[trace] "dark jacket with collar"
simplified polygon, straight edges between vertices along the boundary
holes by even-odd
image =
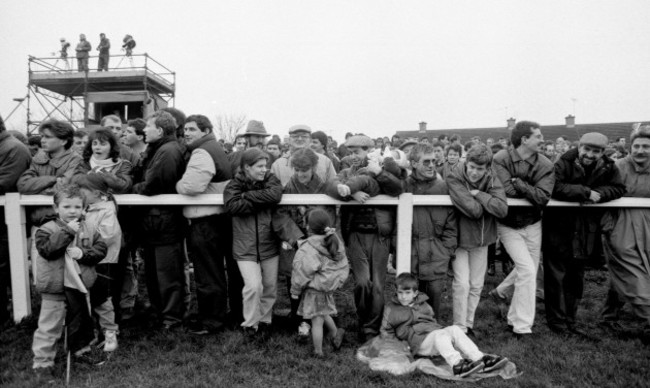
[[[555,180],[552,162],[538,152],[524,160],[514,148],[499,151],[494,157],[492,166],[503,185],[508,198],[517,198],[526,199],[534,206],[524,207],[509,207],[507,216],[498,222],[512,228],[522,228],[533,224],[541,220],[543,210],[551,197]]]
[[[544,252],[565,258],[589,259],[601,254],[600,232],[600,221],[606,209],[573,207],[569,208],[560,207],[546,209],[544,216]],[[604,155],[596,163],[590,173],[580,163],[578,149],[572,149],[563,154],[555,164],[555,174],[556,180],[552,198],[562,201],[585,203],[589,201],[591,189],[601,194],[600,204],[622,197],[626,191],[621,175],[613,160]]]
[[[453,207],[443,206],[418,206],[413,208],[412,241],[411,272],[421,280],[428,281],[440,279],[446,276],[449,262],[457,246],[457,227],[456,214]],[[416,195],[448,195],[449,191],[445,182],[438,173],[433,179],[419,179],[414,172],[404,182],[404,192]]]
[[[143,181],[133,186],[133,193],[143,195],[176,194],[176,184],[181,178],[185,169],[185,160],[182,147],[177,141],[175,136],[166,136],[156,142],[149,144],[146,152],[141,162],[144,177]],[[186,222],[182,215],[182,208],[178,206],[147,206],[142,209],[143,214],[142,221],[142,234],[144,242],[153,245],[167,245],[177,243],[183,240],[186,229]]]

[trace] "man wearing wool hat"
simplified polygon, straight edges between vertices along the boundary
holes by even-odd
[[[243,151],[249,148],[255,147],[261,150],[264,150],[264,142],[266,137],[271,136],[265,129],[263,122],[255,120],[250,120],[247,125],[246,130],[237,136],[241,136],[247,141],[244,150],[235,152],[228,154],[228,159],[231,164],[232,175],[234,176],[239,168]]]
[[[600,223],[603,213],[602,208],[584,207],[561,208],[546,208],[543,223],[543,236],[545,305],[547,324],[552,331],[558,334],[585,336],[576,326],[576,315],[578,306],[583,293],[585,264],[597,262],[602,254],[602,247],[600,237]],[[555,164],[555,183],[552,198],[561,201],[585,203],[601,203],[620,198],[626,191],[620,173],[613,160],[604,154],[608,141],[607,137],[599,132],[585,133],[581,138],[577,149],[572,149],[563,154]]]
[[[271,172],[280,179],[283,187],[289,182],[294,172],[290,162],[291,154],[299,149],[309,147],[311,143],[311,135],[312,131],[310,127],[300,123],[289,128],[290,142],[290,151],[289,155],[280,158],[274,162],[271,168]],[[330,159],[325,155],[317,153],[318,158],[318,162],[315,168],[315,172],[323,182],[327,183],[333,180],[336,176],[336,171]]]

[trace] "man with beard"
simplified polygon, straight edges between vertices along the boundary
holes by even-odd
[[[233,177],[239,169],[242,154],[246,149],[255,147],[263,151],[265,138],[271,135],[267,132],[263,122],[255,120],[250,120],[247,125],[245,132],[237,136],[236,145],[239,143],[242,137],[245,141],[242,149],[237,149],[237,151],[228,154],[228,159],[231,165],[231,172]]]
[[[582,334],[576,327],[576,315],[579,302],[582,297],[584,284],[584,265],[590,261],[597,260],[602,252],[600,236],[600,222],[604,211],[597,208],[551,208],[546,210],[544,215],[543,234],[545,305],[547,324],[552,331],[559,334]],[[552,197],[557,200],[583,203],[604,203],[621,197],[626,190],[615,162],[603,153],[608,143],[607,136],[592,131],[581,136],[579,148],[570,150],[563,154],[555,164],[555,184]]]

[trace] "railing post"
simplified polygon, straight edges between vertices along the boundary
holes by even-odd
[[[25,234],[25,228],[26,222],[25,209],[20,203],[20,193],[7,193],[5,197],[6,201],[5,206],[5,221],[7,225],[10,260],[14,319],[17,323],[27,316],[31,314],[31,301],[26,241]]]
[[[404,193],[399,196],[397,215],[397,262],[396,266],[397,274],[411,271],[411,250],[412,234],[413,212],[413,193]]]

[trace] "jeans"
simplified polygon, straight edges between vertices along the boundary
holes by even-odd
[[[229,240],[225,239],[222,230],[230,227],[229,217],[222,215],[215,215],[191,220],[190,233],[188,240],[188,244],[191,251],[194,265],[194,271],[199,318],[207,330],[218,330],[224,326],[228,307],[228,288],[225,269],[225,261],[226,255],[229,250]]]
[[[112,292],[113,282],[112,278],[117,271],[118,264],[99,264],[95,267],[97,272],[97,279],[89,291],[92,310],[97,316],[99,324],[102,330],[118,331],[118,328],[115,318],[115,311],[111,296]]]
[[[43,294],[37,329],[34,334],[33,339],[32,350],[34,355],[33,364],[33,368],[43,368],[53,366],[57,348],[56,343],[63,333],[66,311],[65,300],[50,299],[46,294]]]
[[[496,289],[501,296],[513,295],[507,317],[508,324],[513,326],[513,332],[522,334],[531,333],[536,311],[536,278],[540,257],[542,232],[541,227],[541,220],[535,223],[522,228],[516,229],[497,223],[497,229],[500,240],[515,264],[515,268],[510,273]]]
[[[389,251],[390,239],[374,233],[367,233],[351,232],[348,238],[347,253],[351,270],[355,280],[354,293],[355,304],[359,318],[360,328],[365,335],[378,336],[382,319],[384,303],[384,291]]]
[[[244,282],[244,286],[242,291],[243,303],[243,316],[244,320],[241,327],[257,327],[260,322],[270,324],[272,319],[272,309],[277,297],[277,277],[279,258],[280,257],[276,256],[259,262],[240,260],[237,264],[241,273]]]
[[[453,324],[459,327],[466,333],[467,328],[473,328],[475,312],[479,302],[484,284],[485,275],[487,267],[487,261],[488,245],[467,250],[462,248],[456,249],[456,257],[452,262],[454,277],[452,285],[453,295]]]
[[[452,325],[439,330],[435,330],[429,333],[422,342],[418,351],[418,355],[429,356],[439,355],[444,358],[448,365],[453,366],[465,358],[475,361],[482,359],[484,355],[459,327]]]

